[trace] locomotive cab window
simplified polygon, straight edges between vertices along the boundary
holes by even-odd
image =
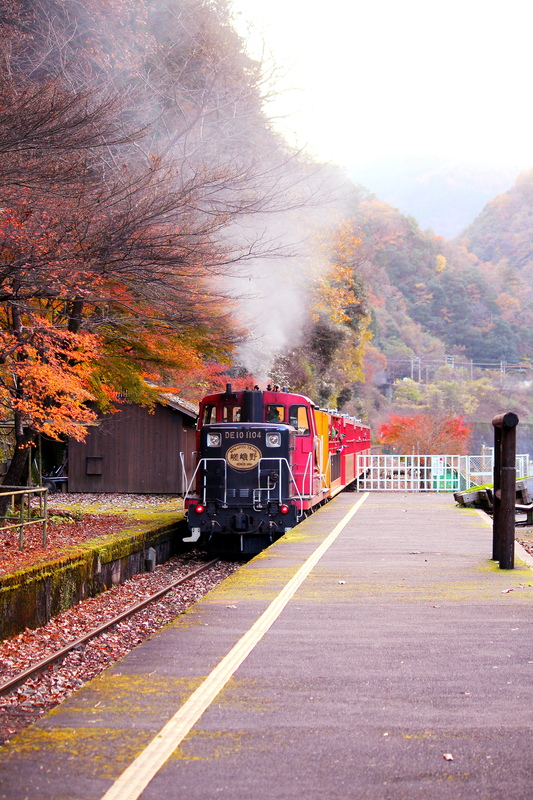
[[[280,405],[271,404],[266,406],[266,410],[265,416],[266,422],[274,423],[277,422],[283,422],[285,410],[284,406]]]
[[[223,407],[223,422],[240,422],[241,414],[241,406],[231,406],[227,405]]]
[[[216,413],[217,409],[215,405],[206,405],[203,410],[202,423],[204,425],[214,423],[216,422]]]
[[[310,428],[308,414],[308,407],[301,405],[292,405],[289,409],[289,424],[295,428],[298,436],[307,436],[310,432]]]

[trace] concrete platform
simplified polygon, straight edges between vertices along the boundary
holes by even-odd
[[[101,800],[159,800],[169,798],[243,800],[314,798],[501,800],[529,800],[533,794],[533,656],[532,647],[533,573],[519,561],[515,570],[503,571],[491,560],[491,529],[473,509],[456,508],[451,494],[374,494],[367,497],[349,520],[345,517],[362,496],[345,492],[235,574],[191,609],[0,751],[0,797],[12,800]]]
[[[43,626],[54,616],[72,607],[81,601],[123,582],[134,575],[145,571],[145,560],[148,549],[153,548],[156,552],[157,564],[166,561],[171,555],[184,549],[180,538],[188,532],[182,515],[175,512],[160,513],[156,511],[145,515],[147,519],[128,525],[125,520],[124,530],[117,534],[93,538],[65,548],[63,552],[52,554],[45,560],[41,560],[0,576],[0,640],[12,637],[23,631],[26,627],[34,629]]]

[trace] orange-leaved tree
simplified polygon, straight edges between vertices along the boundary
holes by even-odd
[[[393,448],[397,452],[401,454],[466,454],[471,433],[471,428],[466,422],[463,416],[435,416],[428,414],[421,414],[410,416],[391,414],[387,422],[382,424],[378,432],[378,438],[380,442]]]
[[[41,431],[56,436],[80,436],[90,415],[83,403],[92,399],[105,411],[125,396],[133,402],[154,403],[156,386],[185,388],[190,395],[202,390],[207,377],[217,379],[230,359],[244,332],[234,318],[234,296],[228,280],[240,274],[241,264],[255,257],[279,254],[275,238],[270,242],[263,216],[301,206],[317,191],[312,165],[280,141],[263,114],[263,79],[261,66],[250,59],[232,26],[229,0],[126,0],[67,3],[62,0],[0,0],[0,16],[4,24],[0,37],[0,332],[0,400],[4,403],[2,421],[15,422],[16,448],[4,483],[18,485],[29,442]]]
[[[60,0],[0,0],[0,13],[8,22],[0,38],[0,393],[4,420],[15,421],[16,445],[5,484],[19,484],[29,444],[40,431],[55,436],[81,436],[93,416],[84,403],[92,399],[107,409],[123,395],[147,404],[154,401],[153,385],[173,385],[184,371],[201,370],[204,362],[225,361],[243,335],[232,319],[233,306],[224,282],[237,265],[262,249],[261,235],[244,234],[238,242],[235,223],[240,218],[273,208],[284,172],[261,111],[260,75],[221,16],[224,3],[164,2],[156,10],[150,0],[119,0],[111,6],[101,0],[68,5]],[[266,139],[260,152],[254,146],[255,133]]]

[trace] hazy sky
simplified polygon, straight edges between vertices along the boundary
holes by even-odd
[[[320,158],[351,166],[384,157],[400,155],[432,155],[457,160],[533,169],[533,132],[532,63],[533,3],[529,0],[449,0],[439,3],[429,0],[233,0],[239,32],[246,33],[246,21],[252,21],[256,33],[249,38],[249,50],[256,56],[264,45],[286,75],[277,80],[277,88],[287,90],[269,109],[273,114],[287,117],[281,125]]]

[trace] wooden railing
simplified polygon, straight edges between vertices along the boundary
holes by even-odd
[[[38,524],[42,525],[42,544],[46,546],[47,534],[47,521],[48,517],[47,506],[47,497],[48,489],[44,487],[15,487],[1,486],[0,497],[0,505],[4,498],[10,498],[9,504],[14,510],[13,515],[6,514],[6,516],[0,517],[0,531],[14,529],[18,529],[19,535],[19,550],[23,551],[24,531],[28,526]],[[38,504],[31,502],[38,498]]]

